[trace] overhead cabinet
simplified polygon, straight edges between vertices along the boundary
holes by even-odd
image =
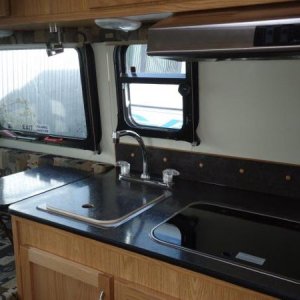
[[[286,10],[289,4],[299,4],[299,1],[293,0],[246,0],[242,1],[234,0],[225,0],[221,1],[209,0],[186,0],[182,1],[176,0],[63,0],[65,1],[57,0],[0,0],[0,17],[3,17],[0,23],[0,27],[11,28],[17,27],[25,29],[44,26],[48,28],[48,24],[52,22],[57,22],[68,25],[68,23],[77,24],[74,22],[84,22],[85,25],[92,24],[94,19],[101,18],[121,17],[150,14],[188,12],[227,8],[234,8],[235,11],[237,7],[250,7],[254,5],[283,4]],[[296,15],[295,6],[290,9]]]
[[[88,3],[88,7],[93,9],[94,8],[101,8],[119,6],[125,6],[135,4],[139,4],[139,5],[143,4],[152,3],[159,2],[160,1],[142,0],[138,0],[140,1],[134,0],[93,0],[89,0]],[[172,2],[172,0],[166,1],[166,0],[162,2],[164,2],[169,3],[167,2]]]
[[[10,11],[9,6],[9,0],[0,0],[0,17],[4,17],[9,16]]]
[[[296,0],[246,0],[242,1],[232,0],[224,0],[220,1],[210,0],[187,0],[183,1],[171,0],[125,0],[88,0],[88,7],[93,9],[94,8],[116,7],[119,6],[126,6],[134,4],[138,4],[140,6],[144,4],[147,5],[151,5],[151,9],[149,6],[149,11],[155,10],[155,6],[168,8],[168,12],[172,12],[174,8],[177,11],[185,11],[187,6],[192,8],[188,10],[197,10],[219,8],[245,6],[251,5],[277,3],[292,2]],[[132,10],[132,14],[135,14],[134,10]]]
[[[18,0],[11,0],[11,7],[12,17],[22,17],[55,15],[62,14],[70,14],[78,12],[83,12],[87,10],[86,1],[82,0],[66,0],[62,1],[58,0],[26,0],[22,1]]]
[[[148,9],[150,13],[157,12],[173,12],[188,11],[219,8],[235,7],[253,5],[261,4],[280,3],[295,2],[295,0],[243,0],[245,1],[231,0],[216,1],[214,0],[203,0],[199,1],[191,0],[180,1],[176,0],[139,0],[141,1],[133,0],[88,0],[88,8],[93,9],[99,8],[120,7],[124,7],[128,6],[128,10],[131,5],[131,16],[132,15],[136,15],[135,10],[132,5],[145,6],[145,14]]]

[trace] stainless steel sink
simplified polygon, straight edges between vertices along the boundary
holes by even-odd
[[[55,197],[48,193],[44,195],[45,202],[38,206],[38,209],[54,214],[85,222],[89,224],[104,227],[115,227],[120,225],[148,209],[159,202],[171,195],[171,192],[155,186],[150,186],[139,183],[120,181],[116,178],[113,171],[112,173],[86,179],[56,190]]]

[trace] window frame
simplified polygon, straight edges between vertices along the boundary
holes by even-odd
[[[76,50],[78,54],[83,101],[87,132],[87,136],[85,139],[68,137],[18,130],[9,129],[5,128],[0,125],[0,130],[8,130],[17,135],[17,140],[28,141],[34,143],[69,147],[96,151],[100,154],[100,143],[102,134],[101,127],[99,102],[96,75],[94,53],[91,44],[86,44],[82,46],[66,46],[64,47]],[[36,47],[34,44],[32,47],[20,48],[4,48],[0,50],[15,50],[46,49],[43,47]],[[48,136],[49,139],[45,140]],[[4,136],[6,138],[10,137]]]
[[[187,141],[195,145],[200,145],[200,140],[196,132],[199,122],[199,97],[198,62],[186,62],[186,76],[171,76],[168,74],[164,76],[160,74],[156,76],[149,74],[143,77],[138,75],[132,76],[126,74],[126,51],[130,45],[121,45],[114,48],[114,58],[116,83],[118,114],[118,119],[117,130],[133,130],[143,136],[167,139]],[[152,126],[146,126],[135,123],[130,119],[129,112],[125,104],[125,97],[124,84],[129,84],[132,83],[157,84],[179,84],[184,91],[186,87],[188,90],[187,94],[183,91],[181,93],[183,100],[183,124],[181,129],[163,128]]]

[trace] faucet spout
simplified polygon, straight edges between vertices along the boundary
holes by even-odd
[[[118,131],[113,131],[112,136],[113,141],[116,145],[119,141],[120,137],[125,136],[130,136],[136,139],[142,151],[143,165],[143,171],[141,175],[141,178],[144,179],[150,179],[150,176],[148,170],[148,157],[146,149],[144,142],[142,138],[139,134],[134,131],[130,130],[122,130]]]

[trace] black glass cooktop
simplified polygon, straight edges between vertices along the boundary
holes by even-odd
[[[300,253],[300,224],[295,222],[228,208],[206,204],[200,204],[196,203],[187,207],[163,223],[154,228],[152,232],[152,237],[158,241],[172,246],[178,248],[194,252],[200,255],[204,255],[246,268],[281,277],[282,279],[292,281],[300,284],[300,269],[299,265]]]

